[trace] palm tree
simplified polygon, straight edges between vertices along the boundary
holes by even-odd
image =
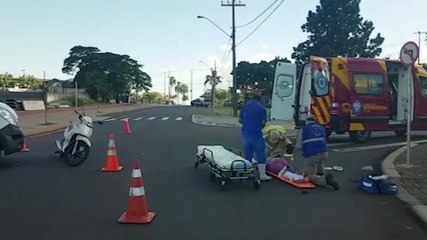
[[[171,90],[174,85],[176,85],[177,81],[175,77],[174,76],[170,76],[169,81],[169,102],[171,98]]]
[[[214,102],[215,86],[222,81],[219,79],[221,78],[220,76],[216,76],[216,77],[209,75],[207,75],[204,83],[205,87],[208,83],[209,84],[211,85],[211,102],[213,107]]]
[[[189,97],[185,95],[188,93],[188,89],[189,90],[187,85],[185,84],[180,83],[182,82],[177,82],[177,85],[175,87],[175,91],[178,95],[178,98],[181,93],[183,95],[182,100],[182,101],[186,101],[188,98]]]

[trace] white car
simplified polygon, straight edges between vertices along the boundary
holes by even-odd
[[[24,144],[24,135],[19,120],[17,113],[10,107],[6,104],[0,102],[0,151],[3,151],[5,155],[7,155],[18,152],[23,148]]]

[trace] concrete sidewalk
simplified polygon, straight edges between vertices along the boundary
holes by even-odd
[[[63,130],[70,121],[75,121],[77,116],[73,108],[67,108],[65,109],[51,109],[47,110],[47,124],[45,117],[45,110],[25,111],[20,111],[18,113],[25,137],[30,137],[42,135],[60,131]],[[108,114],[122,112],[154,107],[159,105],[126,104],[109,104],[107,105],[93,106],[84,108],[86,115],[90,116],[96,120],[103,120],[109,118]],[[77,110],[81,112],[81,109]]]
[[[408,204],[419,219],[421,224],[427,228],[427,153],[426,144],[415,145],[417,144],[411,145],[411,153],[410,164],[408,167],[406,164],[407,157],[406,146],[399,149],[392,153],[383,161],[382,166],[383,172],[388,175],[398,186],[399,191],[398,196],[400,199]]]

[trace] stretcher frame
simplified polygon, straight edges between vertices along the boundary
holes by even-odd
[[[194,167],[197,168],[201,164],[206,164],[210,168],[211,172],[210,176],[212,181],[219,179],[219,183],[222,191],[224,191],[227,183],[231,181],[240,180],[240,181],[247,180],[251,180],[253,185],[254,190],[258,190],[260,186],[260,182],[259,175],[257,169],[257,165],[252,162],[252,167],[248,167],[245,161],[238,159],[231,162],[230,168],[225,168],[220,166],[207,158],[207,154],[210,154],[212,160],[214,157],[214,153],[210,150],[206,148],[203,148],[202,153],[197,155],[197,159],[194,163]],[[229,151],[237,155],[241,156],[241,153],[237,149],[225,148]],[[239,167],[237,168],[234,166],[239,163],[243,163],[243,168]]]

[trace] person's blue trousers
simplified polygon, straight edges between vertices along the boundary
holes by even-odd
[[[262,135],[250,135],[246,134],[248,135],[242,135],[243,144],[245,159],[246,159],[251,162],[252,162],[253,157],[255,152],[255,158],[259,164],[265,164],[266,162],[266,156],[265,149],[266,147],[265,142]]]

